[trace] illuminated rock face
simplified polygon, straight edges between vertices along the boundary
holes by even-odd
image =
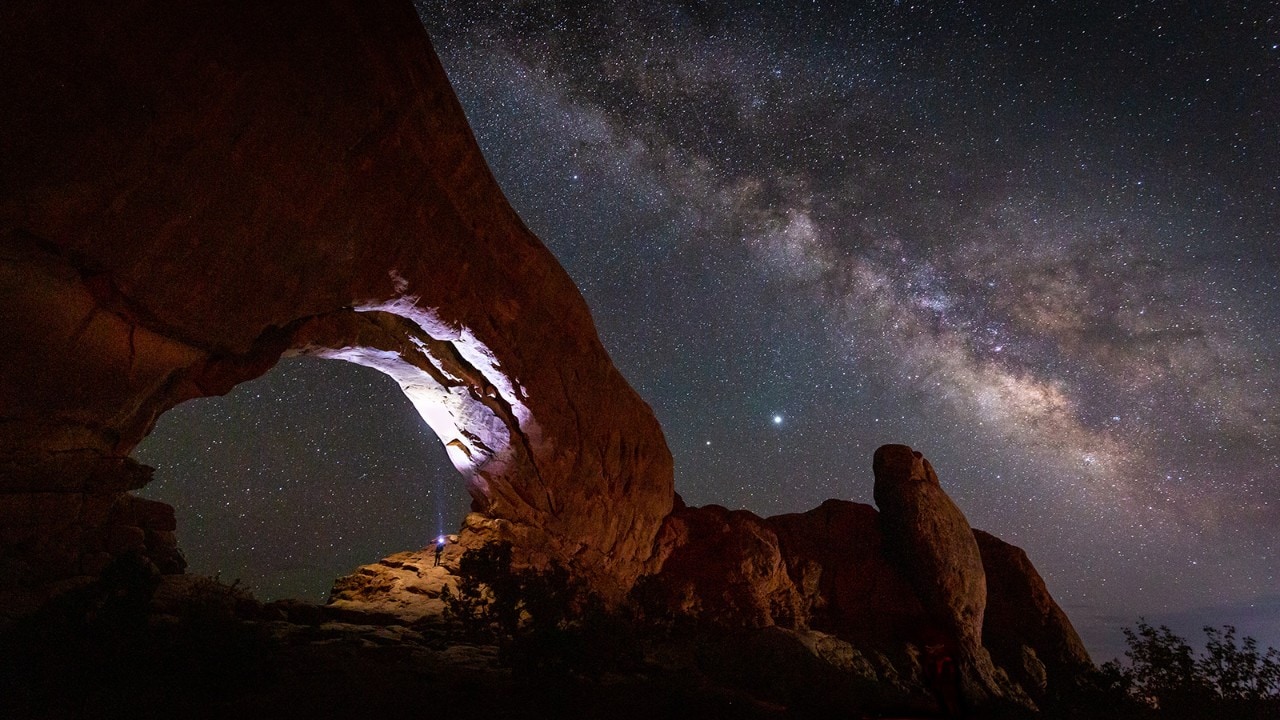
[[[443,441],[488,521],[464,533],[463,545],[503,536],[530,550],[569,558],[584,572],[623,587],[640,570],[673,497],[670,454],[652,412],[619,375],[598,340],[588,309],[568,276],[510,208],[490,174],[411,3],[175,3],[139,0],[124,10],[95,3],[44,4],[19,0],[6,6],[6,42],[0,50],[0,275],[0,327],[11,349],[0,369],[0,585],[32,583],[95,570],[114,550],[160,548],[166,539],[141,526],[112,523],[124,492],[145,484],[149,473],[126,458],[162,412],[186,399],[217,394],[267,371],[285,353],[303,353],[367,364],[394,377]]]

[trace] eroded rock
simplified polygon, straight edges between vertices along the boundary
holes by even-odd
[[[808,608],[808,622],[811,626],[834,633],[867,647],[891,647],[917,641],[923,609],[913,589],[886,554],[876,509],[868,505],[829,499],[819,507],[804,513],[769,517],[767,523],[778,535],[790,575],[801,589]]]
[[[327,608],[349,617],[375,618],[383,622],[393,621],[408,624],[443,621],[445,605],[441,595],[446,588],[457,591],[457,578],[452,574],[462,550],[457,544],[457,536],[452,536],[440,565],[436,564],[434,547],[394,554],[375,563],[359,567],[350,574],[335,580]]]
[[[660,568],[653,589],[658,599],[675,613],[722,625],[758,627],[780,624],[787,626],[804,625],[807,616],[800,593],[788,574],[776,534],[766,521],[747,511],[731,511],[715,505],[698,508],[678,508],[666,519],[656,541],[655,566]]]
[[[936,472],[922,454],[905,445],[885,445],[876,450],[873,463],[875,477],[874,496],[878,507],[887,553],[911,584],[924,607],[926,617],[920,634],[925,647],[955,659],[964,693],[970,703],[981,704],[1011,692],[998,677],[981,639],[987,598],[986,576],[978,546],[966,517],[941,488]]]
[[[896,683],[945,695],[951,682],[971,706],[1007,702],[1028,707],[1045,695],[1050,682],[1072,680],[1092,665],[1075,632],[1022,551],[970,526],[942,488],[928,460],[905,445],[881,447],[874,461],[876,507],[832,499],[809,512],[765,518],[716,506],[676,509],[662,526],[652,574],[642,579],[640,601],[662,600],[672,612],[712,624],[755,627],[776,626],[829,633],[873,664],[881,683]],[[946,662],[958,668],[954,681],[946,679]]]
[[[1045,692],[1049,682],[1072,678],[1093,666],[1091,658],[1067,616],[1052,598],[1043,580],[1023,550],[981,530],[974,530],[986,573],[988,589],[988,601],[984,620],[983,641],[995,661],[1029,692]]]
[[[0,581],[27,585],[92,571],[140,539],[130,530],[108,530],[101,510],[146,481],[125,458],[162,412],[189,398],[219,394],[268,370],[286,352],[365,363],[394,377],[445,445],[481,512],[496,522],[467,529],[568,559],[579,572],[621,589],[639,572],[672,501],[671,458],[652,412],[622,378],[599,343],[588,309],[570,278],[514,213],[493,180],[411,2],[258,3],[238,0],[213,6],[140,0],[125,10],[88,2],[54,4],[17,0],[5,7],[6,40],[0,50],[0,144],[0,328],[10,349],[0,376],[0,516],[19,518],[0,538]],[[143,546],[168,542],[144,529]]]

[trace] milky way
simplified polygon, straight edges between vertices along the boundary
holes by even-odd
[[[612,3],[588,10],[575,4],[419,2],[422,16],[495,174],[517,210],[564,264],[588,300],[607,349],[661,419],[676,458],[677,488],[691,505],[715,502],[767,514],[805,510],[832,496],[870,502],[870,452],[882,442],[904,442],[924,451],[971,522],[1025,548],[1098,656],[1116,655],[1120,628],[1142,616],[1196,634],[1199,624],[1232,622],[1271,645],[1280,645],[1275,545],[1280,518],[1280,451],[1277,447],[1280,342],[1271,328],[1280,315],[1280,14],[1269,4],[1201,12],[1073,3],[1009,12],[1002,3],[834,3],[784,11],[784,3],[717,9],[702,3]],[[231,518],[180,538],[198,568],[270,578],[247,543],[279,548],[330,531],[305,518],[341,502],[330,455],[302,453],[290,469],[247,471],[234,488],[214,478],[192,492],[181,476],[214,472],[191,427],[248,445],[269,417],[230,422],[226,407],[269,388],[177,408],[139,452],[160,470],[151,494],[195,506],[224,504],[241,485],[268,487],[283,473],[313,494],[241,511],[273,513],[283,502],[309,507],[249,541]],[[289,413],[317,412],[314,433],[344,426],[373,466],[379,454],[423,465],[384,486],[420,500],[355,521],[366,546],[410,541],[435,531],[434,513],[461,514],[460,482],[441,488],[442,453],[421,460],[418,432],[349,421],[331,399],[386,392],[376,379],[291,364],[259,383],[311,382]],[[316,594],[363,549],[305,558]],[[263,594],[300,590],[262,580]]]

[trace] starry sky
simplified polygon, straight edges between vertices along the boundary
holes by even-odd
[[[591,305],[602,340],[623,373],[656,410],[675,457],[677,489],[691,505],[717,503],[766,515],[807,510],[830,496],[871,503],[871,453],[882,442],[905,442],[924,452],[971,523],[1025,548],[1099,661],[1123,651],[1120,629],[1142,616],[1199,640],[1200,625],[1231,623],[1269,645],[1280,646],[1277,534],[1280,518],[1280,229],[1280,9],[1273,3],[893,2],[420,2],[416,4],[495,175],[518,212],[559,258]],[[334,576],[457,527],[469,501],[443,450],[389,377],[339,361],[292,360],[223,398],[192,401],[169,412],[135,454],[158,471],[144,494],[178,506],[180,539],[195,572],[240,578],[261,596],[323,599]]]

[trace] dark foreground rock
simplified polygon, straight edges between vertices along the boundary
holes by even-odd
[[[624,649],[616,636],[594,638],[606,661],[595,672],[513,663],[511,645],[476,642],[447,624],[356,621],[333,608],[292,602],[261,605],[242,592],[205,578],[164,577],[132,571],[114,585],[85,588],[35,616],[0,630],[0,713],[7,718],[253,717],[257,718],[374,717],[418,714],[434,708],[488,718],[733,718],[860,717],[863,713],[900,712],[926,713],[936,708],[913,692],[911,678],[881,682],[882,660],[862,657],[845,643],[824,634],[781,629],[693,632],[632,628]]]

